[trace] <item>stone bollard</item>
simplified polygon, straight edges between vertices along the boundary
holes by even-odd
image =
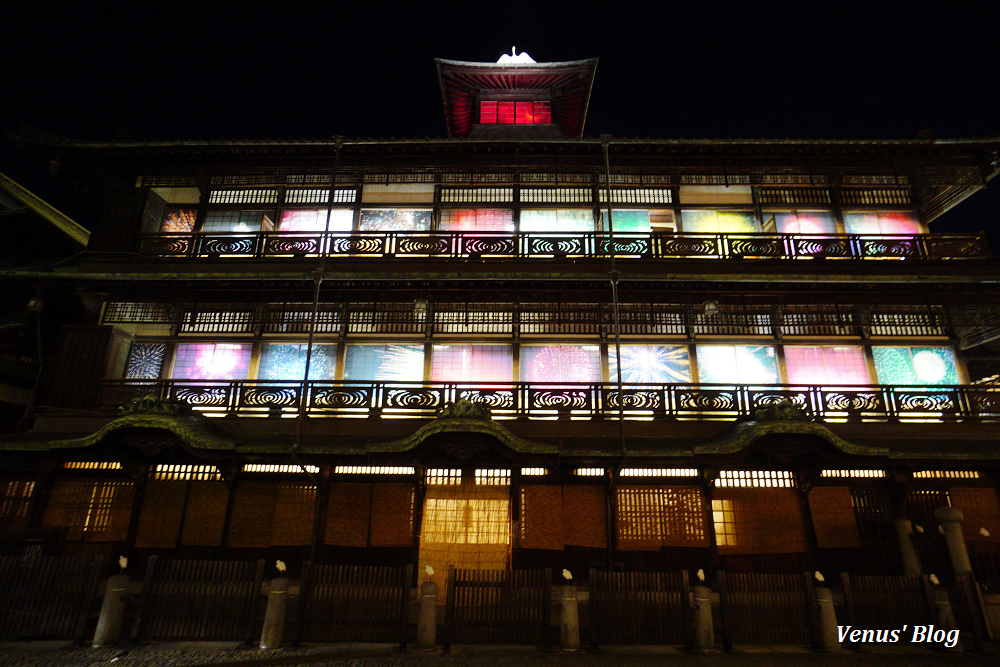
[[[108,580],[93,641],[91,646],[98,648],[117,643],[120,637],[124,614],[126,593],[130,583],[130,575],[120,574],[111,576]]]
[[[820,647],[827,651],[836,651],[841,649],[841,644],[838,638],[838,628],[832,590],[826,587],[816,587],[815,592],[819,614]]]
[[[712,614],[712,590],[706,586],[695,586],[693,590],[694,602],[694,623],[695,645],[696,650],[704,652],[714,649],[714,626]]]
[[[575,584],[568,583],[561,586],[561,646],[564,651],[576,651],[580,649],[580,636],[577,591]]]
[[[267,604],[259,647],[266,650],[279,648],[282,643],[286,609],[287,596],[289,581],[286,577],[279,577],[271,580]]]
[[[897,536],[897,540],[900,550],[904,576],[918,576],[923,573],[918,553],[911,537],[913,531],[912,522],[908,519],[895,519],[895,527]]]
[[[941,525],[943,529],[949,556],[955,575],[960,575],[970,573],[972,569],[961,525],[965,515],[959,510],[952,507],[942,507],[935,510],[934,515]]]
[[[438,595],[438,585],[432,581],[426,581],[421,584],[417,627],[416,648],[422,650],[433,650],[436,645],[436,632],[437,626],[436,611]]]

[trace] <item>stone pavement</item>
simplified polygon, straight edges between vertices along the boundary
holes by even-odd
[[[337,644],[265,651],[240,647],[230,642],[177,642],[130,647],[124,646],[99,649],[75,647],[65,641],[0,642],[0,665],[7,667],[171,667],[202,665],[241,667],[258,666],[293,667],[297,665],[360,667],[427,665],[575,665],[582,667],[597,665],[661,665],[668,664],[713,667],[775,666],[780,667],[799,665],[844,667],[861,662],[867,665],[892,667],[914,665],[1000,665],[999,647],[988,646],[985,653],[947,653],[904,646],[863,652],[848,651],[820,654],[801,648],[785,646],[739,647],[732,653],[690,654],[673,647],[608,647],[595,652],[564,653],[556,650],[544,651],[531,647],[505,646],[455,646],[450,653],[409,650],[402,652],[394,645],[362,644]]]

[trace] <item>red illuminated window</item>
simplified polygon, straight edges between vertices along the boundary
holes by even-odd
[[[481,101],[480,114],[480,123],[485,124],[551,124],[551,106],[549,101]]]

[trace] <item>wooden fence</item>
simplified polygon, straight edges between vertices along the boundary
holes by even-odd
[[[735,644],[814,644],[813,619],[817,605],[810,577],[807,573],[797,574],[736,574],[719,572],[720,609],[723,631],[724,646],[728,651]]]
[[[100,580],[100,560],[68,556],[54,557],[10,555],[0,557],[0,639],[34,639],[38,638],[71,639],[82,643]]]
[[[688,575],[686,571],[670,573],[635,572],[605,572],[591,569],[589,577],[590,585],[589,609],[590,613],[590,641],[594,644],[683,644],[688,646],[692,645]]]
[[[466,570],[449,567],[446,610],[445,648],[454,643],[510,644],[548,644],[551,612],[551,570]]]
[[[929,581],[926,576],[849,575],[842,572],[841,577],[847,614],[844,624],[850,624],[858,628],[901,628],[905,625],[922,625],[935,622]]]
[[[133,639],[214,640],[240,640],[251,643],[259,637],[258,619],[265,561],[240,561],[158,560],[158,556],[151,556],[147,564],[145,584],[138,617],[133,633]]]
[[[376,567],[321,565],[306,563],[304,568],[297,616],[299,626],[297,637],[299,641],[334,642],[348,641],[405,643],[410,637],[407,631],[412,572],[412,565],[401,567]]]

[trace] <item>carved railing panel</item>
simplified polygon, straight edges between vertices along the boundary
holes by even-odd
[[[426,418],[461,398],[488,408],[495,418],[625,418],[742,420],[760,417],[760,412],[785,404],[808,419],[842,421],[979,421],[1000,422],[1000,387],[852,385],[834,386],[788,385],[650,384],[580,383],[455,383],[429,382],[289,381],[107,380],[101,383],[98,408],[110,411],[139,397],[150,396],[189,403],[195,410],[212,415],[226,414],[243,415],[296,412],[301,409],[311,416],[377,416],[382,414]]]
[[[838,259],[983,259],[991,256],[983,235],[862,235],[655,233],[650,234],[593,232],[558,233],[554,232],[497,233],[469,232],[408,232],[297,232],[146,234],[140,236],[138,250],[139,254],[169,257],[212,257],[272,258],[314,256],[353,256],[462,258],[472,256],[489,256],[506,258],[591,257],[601,258],[612,256],[649,259],[753,259],[768,258],[785,259],[820,257]]]

